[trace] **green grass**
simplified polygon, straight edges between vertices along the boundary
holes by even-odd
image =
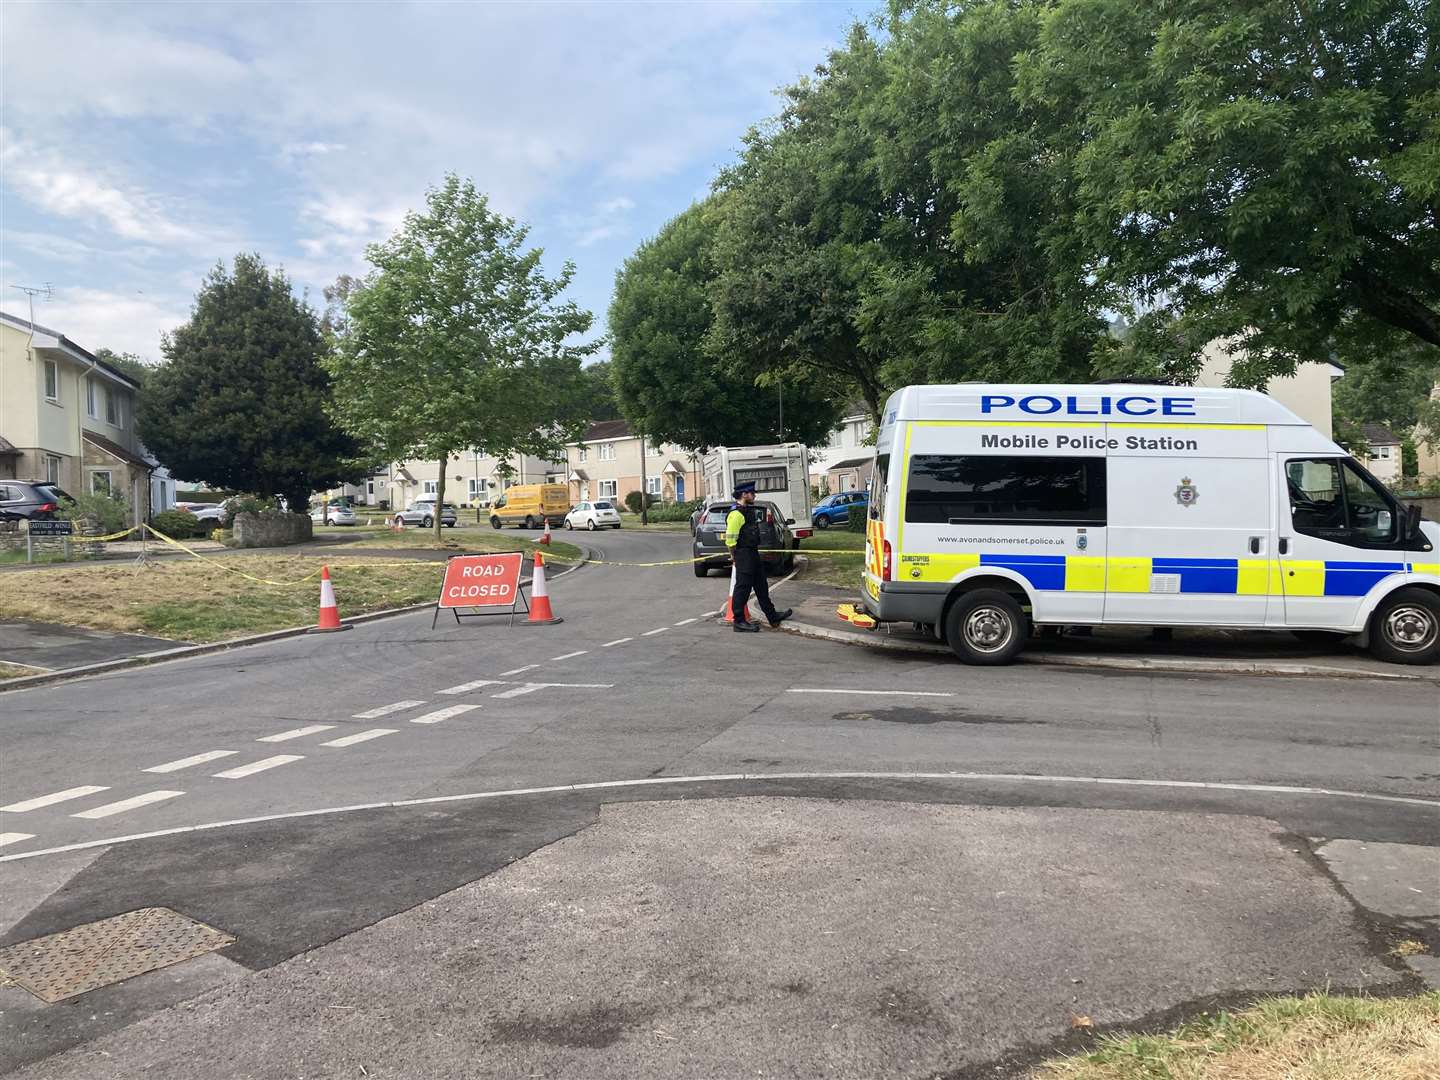
[[[72,560],[66,560],[62,551],[41,550],[34,553],[33,564],[50,564],[66,562],[86,557],[76,551],[72,553]],[[6,565],[27,564],[26,551],[22,548],[13,550],[0,550],[0,565]]]
[[[859,590],[864,563],[865,535],[840,528],[832,528],[824,531],[816,530],[812,537],[801,541],[800,551],[807,556],[808,564],[803,576],[805,581]],[[822,551],[839,549],[841,554],[813,554],[817,550]]]

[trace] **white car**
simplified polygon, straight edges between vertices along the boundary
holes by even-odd
[[[310,514],[313,524],[326,524],[334,526],[354,526],[357,522],[357,518],[352,508],[344,505],[329,505],[315,508]]]
[[[569,511],[564,520],[565,528],[570,529],[583,527],[591,531],[605,527],[622,528],[622,523],[620,515],[613,502],[603,500],[581,502]]]

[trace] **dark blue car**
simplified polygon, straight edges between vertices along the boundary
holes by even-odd
[[[868,509],[868,492],[863,490],[831,494],[820,501],[812,511],[812,522],[815,527],[822,529],[829,528],[832,524],[843,525],[847,522],[850,506]]]

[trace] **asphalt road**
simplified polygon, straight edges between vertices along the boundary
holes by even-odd
[[[1184,845],[1206,813],[1232,816],[1250,844],[1256,834],[1436,845],[1440,780],[1440,714],[1434,684],[1139,674],[1042,668],[970,669],[942,658],[878,654],[779,633],[735,635],[712,617],[727,589],[724,579],[695,580],[688,566],[641,568],[593,564],[551,583],[560,625],[507,627],[503,618],[431,625],[429,613],[377,621],[338,635],[307,637],[0,696],[0,947],[137,907],[164,904],[236,935],[224,952],[83,996],[74,1006],[38,1007],[18,988],[0,988],[0,1068],[28,1062],[125,1026],[208,987],[244,983],[246,971],[270,967],[490,875],[551,843],[592,830],[606,804],[756,796],[1085,811],[1084,846],[1099,846],[1108,828],[1095,814],[1134,812],[1163,816],[1167,846]],[[609,557],[638,563],[686,556],[686,535],[629,531],[582,538]],[[1258,985],[1235,971],[1191,988],[1170,980],[1153,1011]],[[637,1063],[577,1055],[540,1066],[573,1076]],[[1373,956],[1375,925],[1350,927],[1355,951]],[[977,1061],[1002,1057],[1018,1036],[1000,1030]],[[1263,883],[1269,863],[1233,868]],[[777,601],[803,590],[794,581],[777,589]],[[1116,1021],[1142,1014],[1116,1004]],[[1059,928],[1045,958],[1064,947]]]

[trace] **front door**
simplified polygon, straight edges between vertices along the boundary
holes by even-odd
[[[1360,612],[1371,589],[1389,576],[1405,573],[1405,556],[1396,543],[1401,526],[1394,502],[1377,483],[1346,458],[1287,455],[1280,459],[1281,478],[1288,493],[1289,514],[1280,531],[1281,583],[1284,591],[1285,625],[1297,628],[1359,629]]]
[[[684,475],[675,475],[675,502],[686,502],[685,480]]]

